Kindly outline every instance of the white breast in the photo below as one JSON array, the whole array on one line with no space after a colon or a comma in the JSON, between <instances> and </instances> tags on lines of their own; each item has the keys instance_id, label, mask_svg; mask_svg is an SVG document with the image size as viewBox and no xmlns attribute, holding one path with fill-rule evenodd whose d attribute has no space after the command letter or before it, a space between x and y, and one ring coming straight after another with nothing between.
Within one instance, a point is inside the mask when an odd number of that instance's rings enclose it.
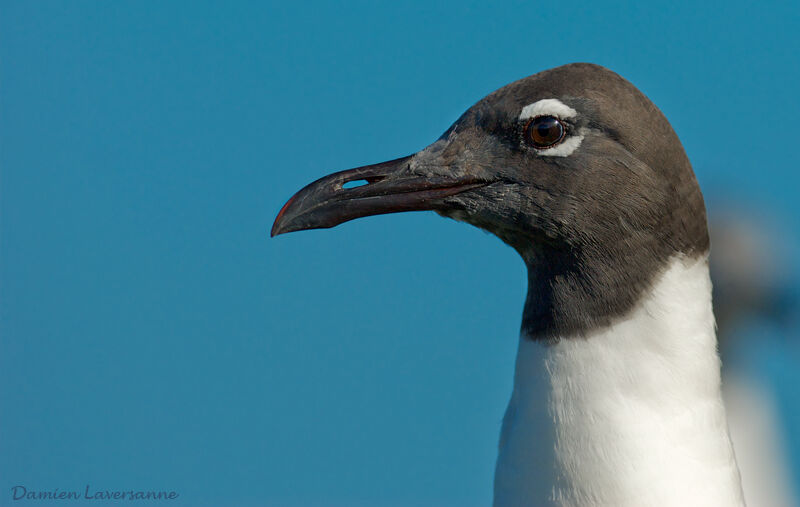
<instances>
[{"instance_id":1,"label":"white breast","mask_svg":"<svg viewBox=\"0 0 800 507\"><path fill-rule=\"evenodd\" d=\"M703 260L674 259L646 299L626 318L612 326L583 337L566 337L551 346L525 338L520 339L513 394L504 420L495 480L495 506L545 505L582 506L743 506L740 482L720 394L720 365L717 352L707 261Z\"/></svg>"}]
</instances>

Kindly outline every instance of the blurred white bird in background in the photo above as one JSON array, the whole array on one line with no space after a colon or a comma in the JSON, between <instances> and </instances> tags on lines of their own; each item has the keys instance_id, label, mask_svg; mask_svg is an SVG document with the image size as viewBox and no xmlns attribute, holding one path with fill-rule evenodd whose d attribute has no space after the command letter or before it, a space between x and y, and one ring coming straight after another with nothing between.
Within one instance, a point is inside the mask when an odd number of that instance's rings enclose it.
<instances>
[{"instance_id":1,"label":"blurred white bird in background","mask_svg":"<svg viewBox=\"0 0 800 507\"><path fill-rule=\"evenodd\" d=\"M730 430L741 474L745 499L750 507L791 507L800 505L800 498L793 478L789 427L785 411L800 406L797 394L780 403L778 390L795 391L793 387L779 387L785 373L795 371L799 360L796 274L790 261L789 246L776 228L777 222L752 213L734 211L732 207L710 205L712 249L710 258L711 274L714 285L714 304L723 368L723 395L726 405ZM794 373L795 381L789 385L798 385L798 374Z\"/></svg>"}]
</instances>

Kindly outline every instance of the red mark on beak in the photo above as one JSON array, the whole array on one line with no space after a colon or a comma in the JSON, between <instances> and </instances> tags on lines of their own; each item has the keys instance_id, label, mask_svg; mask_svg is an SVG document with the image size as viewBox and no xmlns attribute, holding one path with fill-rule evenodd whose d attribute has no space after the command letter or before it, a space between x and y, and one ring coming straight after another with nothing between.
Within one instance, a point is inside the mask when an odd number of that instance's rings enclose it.
<instances>
[{"instance_id":1,"label":"red mark on beak","mask_svg":"<svg viewBox=\"0 0 800 507\"><path fill-rule=\"evenodd\" d=\"M277 228L277 226L286 210L287 210L293 201L295 199L296 195L290 198L282 207L279 212L274 222L271 232L271 236L274 236Z\"/></svg>"}]
</instances>

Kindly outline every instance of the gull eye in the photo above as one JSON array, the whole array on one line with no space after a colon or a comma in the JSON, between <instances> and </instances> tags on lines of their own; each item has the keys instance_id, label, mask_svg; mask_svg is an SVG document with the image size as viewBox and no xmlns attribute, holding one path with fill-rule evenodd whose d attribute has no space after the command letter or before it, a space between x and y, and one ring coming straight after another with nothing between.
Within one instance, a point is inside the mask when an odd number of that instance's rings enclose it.
<instances>
[{"instance_id":1,"label":"gull eye","mask_svg":"<svg viewBox=\"0 0 800 507\"><path fill-rule=\"evenodd\" d=\"M542 149L551 147L562 141L565 135L565 128L559 119L553 116L538 116L529 121L525 128L524 136L527 143L538 149Z\"/></svg>"}]
</instances>

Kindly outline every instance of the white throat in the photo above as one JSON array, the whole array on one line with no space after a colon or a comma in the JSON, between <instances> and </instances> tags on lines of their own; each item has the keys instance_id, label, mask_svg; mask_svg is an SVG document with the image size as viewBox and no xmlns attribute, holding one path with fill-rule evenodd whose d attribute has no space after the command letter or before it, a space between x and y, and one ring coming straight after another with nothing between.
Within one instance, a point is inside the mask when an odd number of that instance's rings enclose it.
<instances>
[{"instance_id":1,"label":"white throat","mask_svg":"<svg viewBox=\"0 0 800 507\"><path fill-rule=\"evenodd\" d=\"M638 307L618 323L584 337L566 337L551 345L521 337L516 365L513 394L503 422L495 481L495 503L496 507L542 505L583 506L743 506L739 474L730 440L720 392L720 364L717 351L707 259L675 259Z\"/></svg>"}]
</instances>

